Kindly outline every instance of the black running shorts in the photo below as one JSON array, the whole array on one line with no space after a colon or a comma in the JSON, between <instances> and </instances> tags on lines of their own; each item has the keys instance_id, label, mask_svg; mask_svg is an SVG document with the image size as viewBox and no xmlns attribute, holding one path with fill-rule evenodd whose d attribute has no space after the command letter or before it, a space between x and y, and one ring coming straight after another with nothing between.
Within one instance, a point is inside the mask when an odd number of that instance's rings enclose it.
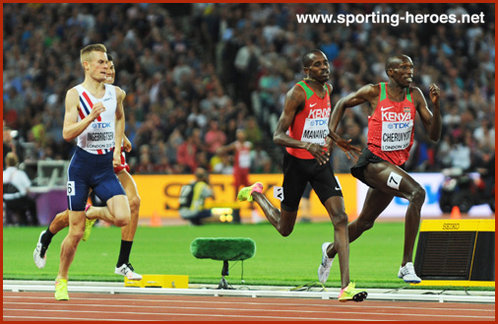
<instances>
[{"instance_id":1,"label":"black running shorts","mask_svg":"<svg viewBox=\"0 0 498 324\"><path fill-rule=\"evenodd\" d=\"M366 146L362 151L362 152L356 164L350 169L353 176L372 188L375 188L366 182L364 174L366 166L371 163L375 163L384 162L391 163L379 157L373 153ZM403 168L403 166L400 167Z\"/></svg>"},{"instance_id":2,"label":"black running shorts","mask_svg":"<svg viewBox=\"0 0 498 324\"><path fill-rule=\"evenodd\" d=\"M283 185L283 190L284 196L281 205L282 209L288 211L297 211L307 183L309 181L312 187L323 204L329 198L333 196L342 196L342 192L333 172L331 162L324 165L319 165L316 159L304 159L296 158L285 151L283 161L283 170L284 174Z\"/></svg>"}]
</instances>

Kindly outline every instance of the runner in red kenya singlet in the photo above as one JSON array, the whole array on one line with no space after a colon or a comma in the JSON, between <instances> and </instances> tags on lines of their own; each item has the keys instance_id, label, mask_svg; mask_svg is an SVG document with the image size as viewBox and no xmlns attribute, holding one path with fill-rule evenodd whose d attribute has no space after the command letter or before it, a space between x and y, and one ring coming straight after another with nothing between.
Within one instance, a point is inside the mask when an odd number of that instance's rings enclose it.
<instances>
[{"instance_id":1,"label":"runner in red kenya singlet","mask_svg":"<svg viewBox=\"0 0 498 324\"><path fill-rule=\"evenodd\" d=\"M409 202L405 217L405 235L403 256L398 276L406 282L418 283L422 280L416 275L413 263L413 249L420 222L420 211L425 198L425 190L406 172L401 167L408 159L410 149L413 143L413 136L415 113L418 112L430 140L438 142L441 132L441 119L439 97L440 91L437 85L433 84L429 87L430 98L434 108L432 113L429 109L421 90L411 86L414 66L411 58L405 55L389 57L386 62L386 71L390 82L365 86L338 101L333 111L330 121L330 136L346 153L354 153L357 149L343 143L335 131L346 109L367 102L371 108L368 125L368 146L362 152L356 164L351 170L351 174L369 186L363 207L358 218L348 225L350 243L354 241L366 230L372 227L376 219L389 204L395 196L406 198ZM333 257L337 251L332 244L327 251L329 256Z\"/></svg>"},{"instance_id":2,"label":"runner in red kenya singlet","mask_svg":"<svg viewBox=\"0 0 498 324\"><path fill-rule=\"evenodd\" d=\"M379 102L372 116L369 117L368 124L368 147L371 152L381 158L395 165L402 165L408 160L410 148L413 144L414 130L414 122L416 110L414 105L408 88L406 88L406 94L403 101L399 102L394 101L388 98L386 88L388 83L380 83Z\"/></svg>"},{"instance_id":3,"label":"runner in red kenya singlet","mask_svg":"<svg viewBox=\"0 0 498 324\"><path fill-rule=\"evenodd\" d=\"M308 143L312 143L324 146L329 131L328 126L328 122L330 115L331 106L330 101L330 96L328 84L324 85L325 94L322 98L314 92L304 80L297 83L297 86L301 88L305 93L306 97L304 108L298 113L296 115L289 129L289 136L295 139ZM302 159L314 159L313 155L305 149L290 147L286 147L287 152L293 156Z\"/></svg>"}]
</instances>

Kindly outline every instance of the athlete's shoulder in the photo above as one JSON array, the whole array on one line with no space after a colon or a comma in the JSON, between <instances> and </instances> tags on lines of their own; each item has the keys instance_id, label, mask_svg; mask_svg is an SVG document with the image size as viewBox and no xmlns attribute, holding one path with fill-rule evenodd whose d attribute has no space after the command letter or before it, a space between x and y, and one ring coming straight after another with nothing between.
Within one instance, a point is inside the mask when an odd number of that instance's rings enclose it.
<instances>
[{"instance_id":1,"label":"athlete's shoulder","mask_svg":"<svg viewBox=\"0 0 498 324\"><path fill-rule=\"evenodd\" d=\"M333 88L332 84L331 84L327 82L326 81L325 85L327 88L330 94L331 92L332 94Z\"/></svg>"},{"instance_id":2,"label":"athlete's shoulder","mask_svg":"<svg viewBox=\"0 0 498 324\"><path fill-rule=\"evenodd\" d=\"M358 89L357 93L362 94L362 95L371 97L372 96L378 96L380 92L380 87L381 89L380 83L374 84L370 83L363 86L359 89Z\"/></svg>"},{"instance_id":3,"label":"athlete's shoulder","mask_svg":"<svg viewBox=\"0 0 498 324\"><path fill-rule=\"evenodd\" d=\"M409 86L409 92L411 93L415 93L422 94L422 90L419 87L415 86Z\"/></svg>"},{"instance_id":4,"label":"athlete's shoulder","mask_svg":"<svg viewBox=\"0 0 498 324\"><path fill-rule=\"evenodd\" d=\"M422 90L419 87L415 86L409 86L409 92L414 99L416 101L423 100L423 94Z\"/></svg>"},{"instance_id":5,"label":"athlete's shoulder","mask_svg":"<svg viewBox=\"0 0 498 324\"><path fill-rule=\"evenodd\" d=\"M109 85L115 89L116 95L118 99L124 99L125 95L126 97L126 92L118 86L114 85Z\"/></svg>"},{"instance_id":6,"label":"athlete's shoulder","mask_svg":"<svg viewBox=\"0 0 498 324\"><path fill-rule=\"evenodd\" d=\"M298 82L287 92L287 96L295 100L304 101L305 97L305 90L302 85Z\"/></svg>"},{"instance_id":7,"label":"athlete's shoulder","mask_svg":"<svg viewBox=\"0 0 498 324\"><path fill-rule=\"evenodd\" d=\"M67 89L66 96L67 98L74 97L78 97L79 95L79 93L77 87L79 86L75 86L73 87L68 90Z\"/></svg>"},{"instance_id":8,"label":"athlete's shoulder","mask_svg":"<svg viewBox=\"0 0 498 324\"><path fill-rule=\"evenodd\" d=\"M80 84L82 83L78 84L67 90L68 95L71 92L75 92L77 93L79 88L81 88L82 84Z\"/></svg>"}]
</instances>

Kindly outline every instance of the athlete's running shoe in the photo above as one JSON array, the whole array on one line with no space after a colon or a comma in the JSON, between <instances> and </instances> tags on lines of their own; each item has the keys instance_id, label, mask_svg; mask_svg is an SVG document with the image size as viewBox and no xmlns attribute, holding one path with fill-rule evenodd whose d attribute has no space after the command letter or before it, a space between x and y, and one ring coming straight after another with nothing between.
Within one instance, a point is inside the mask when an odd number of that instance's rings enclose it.
<instances>
[{"instance_id":1,"label":"athlete's running shoe","mask_svg":"<svg viewBox=\"0 0 498 324\"><path fill-rule=\"evenodd\" d=\"M97 219L90 219L86 218L85 221L85 226L84 233L82 239L83 241L87 241L91 233L93 226L95 223ZM87 204L85 208L85 214L91 206L91 204Z\"/></svg>"},{"instance_id":2,"label":"athlete's running shoe","mask_svg":"<svg viewBox=\"0 0 498 324\"><path fill-rule=\"evenodd\" d=\"M405 282L410 283L420 283L422 279L418 277L415 272L413 263L411 262L407 262L402 268L401 265L398 274L398 278L402 278Z\"/></svg>"},{"instance_id":3,"label":"athlete's running shoe","mask_svg":"<svg viewBox=\"0 0 498 324\"><path fill-rule=\"evenodd\" d=\"M49 246L44 246L41 241L42 237L45 233L47 231L42 231L40 235L36 246L33 253L33 259L36 266L41 269L45 267L46 263L46 251L48 247Z\"/></svg>"},{"instance_id":4,"label":"athlete's running shoe","mask_svg":"<svg viewBox=\"0 0 498 324\"><path fill-rule=\"evenodd\" d=\"M263 189L263 184L259 182L257 182L252 185L247 187L242 188L239 192L237 198L240 201L253 201L253 198L251 194L254 192L258 192L261 193Z\"/></svg>"},{"instance_id":5,"label":"athlete's running shoe","mask_svg":"<svg viewBox=\"0 0 498 324\"><path fill-rule=\"evenodd\" d=\"M350 282L347 287L343 288L340 293L338 299L341 302L351 301L360 302L367 298L368 293L364 290L358 289L355 288L355 284L351 282Z\"/></svg>"},{"instance_id":6,"label":"athlete's running shoe","mask_svg":"<svg viewBox=\"0 0 498 324\"><path fill-rule=\"evenodd\" d=\"M332 243L328 242L326 242L322 244L322 260L320 265L318 269L318 275L319 281L323 284L325 284L329 276L329 275L331 268L332 263L334 258L329 258L327 254L327 250L328 246Z\"/></svg>"},{"instance_id":7,"label":"athlete's running shoe","mask_svg":"<svg viewBox=\"0 0 498 324\"><path fill-rule=\"evenodd\" d=\"M116 267L115 270L115 274L121 275L126 277L130 280L140 280L142 279L142 275L135 273L134 270L133 266L129 263L125 264L122 264L120 267Z\"/></svg>"},{"instance_id":8,"label":"athlete's running shoe","mask_svg":"<svg viewBox=\"0 0 498 324\"><path fill-rule=\"evenodd\" d=\"M67 287L67 281L68 280L59 278L60 279L56 279L55 288L55 299L59 301L64 301L69 300L68 292Z\"/></svg>"},{"instance_id":9,"label":"athlete's running shoe","mask_svg":"<svg viewBox=\"0 0 498 324\"><path fill-rule=\"evenodd\" d=\"M93 226L95 223L97 219L86 219L85 222L85 226L84 233L82 237L83 242L84 241L87 241L91 233Z\"/></svg>"}]
</instances>

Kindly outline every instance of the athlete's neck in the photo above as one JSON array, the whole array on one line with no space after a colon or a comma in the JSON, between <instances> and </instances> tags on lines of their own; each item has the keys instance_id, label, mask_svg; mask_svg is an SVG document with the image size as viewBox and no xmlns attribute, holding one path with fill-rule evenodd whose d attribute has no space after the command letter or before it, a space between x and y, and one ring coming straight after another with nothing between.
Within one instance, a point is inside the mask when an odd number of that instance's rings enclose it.
<instances>
[{"instance_id":1,"label":"athlete's neck","mask_svg":"<svg viewBox=\"0 0 498 324\"><path fill-rule=\"evenodd\" d=\"M321 82L315 79L310 77L306 77L305 79L304 77L304 81L306 81L308 83L313 82L317 84L322 87L326 86L325 85L325 82Z\"/></svg>"},{"instance_id":2,"label":"athlete's neck","mask_svg":"<svg viewBox=\"0 0 498 324\"><path fill-rule=\"evenodd\" d=\"M387 86L388 86L390 90L397 91L404 91L410 86L405 86L391 79L387 82Z\"/></svg>"},{"instance_id":3,"label":"athlete's neck","mask_svg":"<svg viewBox=\"0 0 498 324\"><path fill-rule=\"evenodd\" d=\"M387 84L386 90L387 92L388 97L395 101L402 101L405 96L407 87L405 87L398 83L390 80Z\"/></svg>"},{"instance_id":4,"label":"athlete's neck","mask_svg":"<svg viewBox=\"0 0 498 324\"><path fill-rule=\"evenodd\" d=\"M104 82L100 82L92 78L86 77L82 84L82 86L95 96L98 96L103 89L105 88L105 86Z\"/></svg>"}]
</instances>

